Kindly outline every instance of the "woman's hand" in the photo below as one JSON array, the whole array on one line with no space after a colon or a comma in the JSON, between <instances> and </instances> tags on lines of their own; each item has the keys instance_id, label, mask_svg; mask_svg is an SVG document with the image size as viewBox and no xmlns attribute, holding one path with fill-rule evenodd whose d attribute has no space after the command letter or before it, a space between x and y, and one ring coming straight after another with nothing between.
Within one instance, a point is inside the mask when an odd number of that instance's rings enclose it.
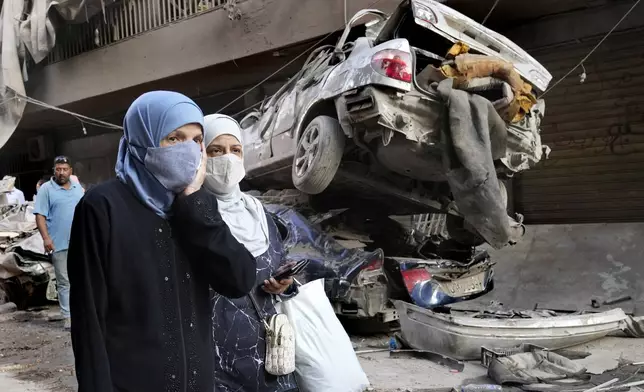
<instances>
[{"instance_id":1,"label":"woman's hand","mask_svg":"<svg viewBox=\"0 0 644 392\"><path fill-rule=\"evenodd\" d=\"M206 149L204 144L202 141L201 146L201 164L197 172L193 181L183 192L184 196L188 196L197 191L200 190L205 180L206 173L207 159Z\"/></svg>"},{"instance_id":2,"label":"woman's hand","mask_svg":"<svg viewBox=\"0 0 644 392\"><path fill-rule=\"evenodd\" d=\"M293 283L293 278L289 276L289 278L277 281L273 278L264 281L263 289L268 293L276 295L283 294Z\"/></svg>"}]
</instances>

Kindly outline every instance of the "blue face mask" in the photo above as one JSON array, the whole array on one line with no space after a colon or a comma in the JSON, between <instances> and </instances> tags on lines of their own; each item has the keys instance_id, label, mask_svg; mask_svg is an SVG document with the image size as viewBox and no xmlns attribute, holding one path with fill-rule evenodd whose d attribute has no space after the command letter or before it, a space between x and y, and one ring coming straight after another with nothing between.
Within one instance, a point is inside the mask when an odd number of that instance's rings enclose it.
<instances>
[{"instance_id":1,"label":"blue face mask","mask_svg":"<svg viewBox=\"0 0 644 392\"><path fill-rule=\"evenodd\" d=\"M147 150L144 162L146 168L167 190L177 194L183 191L194 179L202 161L201 156L201 146L193 141L179 143L167 147L147 148Z\"/></svg>"}]
</instances>

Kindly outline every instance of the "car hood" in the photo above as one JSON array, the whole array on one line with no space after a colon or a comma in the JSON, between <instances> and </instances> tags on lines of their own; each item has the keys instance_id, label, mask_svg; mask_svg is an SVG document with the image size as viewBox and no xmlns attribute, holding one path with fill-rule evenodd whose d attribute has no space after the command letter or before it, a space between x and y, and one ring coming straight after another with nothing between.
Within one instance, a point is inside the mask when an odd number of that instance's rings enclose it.
<instances>
[{"instance_id":1,"label":"car hood","mask_svg":"<svg viewBox=\"0 0 644 392\"><path fill-rule=\"evenodd\" d=\"M475 50L483 54L499 58L514 64L516 70L522 77L534 85L541 92L545 92L553 76L537 61L524 50L507 38L489 29L451 8L433 0L412 0L412 7L416 23L440 35L453 42L463 42Z\"/></svg>"},{"instance_id":2,"label":"car hood","mask_svg":"<svg viewBox=\"0 0 644 392\"><path fill-rule=\"evenodd\" d=\"M358 249L348 249L344 247L332 237L321 230L293 209L286 206L274 204L264 204L265 209L269 212L278 225L285 229L283 241L284 258L287 262L308 259L310 262L300 274L296 275L296 279L302 284L324 278L327 295L330 299L335 300L346 298L349 294L351 286L361 272L370 265L376 265L381 269L384 257L382 250L378 249L372 252L363 251Z\"/></svg>"}]
</instances>

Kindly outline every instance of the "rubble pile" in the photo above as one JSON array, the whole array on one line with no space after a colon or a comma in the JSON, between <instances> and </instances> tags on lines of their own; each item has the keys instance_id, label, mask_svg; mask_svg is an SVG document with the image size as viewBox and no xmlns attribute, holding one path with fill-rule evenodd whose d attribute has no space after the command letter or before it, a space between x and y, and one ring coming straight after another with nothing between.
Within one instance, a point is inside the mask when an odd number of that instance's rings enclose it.
<instances>
[{"instance_id":1,"label":"rubble pile","mask_svg":"<svg viewBox=\"0 0 644 392\"><path fill-rule=\"evenodd\" d=\"M43 247L42 238L37 230L31 202L23 205L0 205L0 304L15 303L19 309L25 309L29 304L40 303L46 300L56 300L55 279L54 269Z\"/></svg>"}]
</instances>

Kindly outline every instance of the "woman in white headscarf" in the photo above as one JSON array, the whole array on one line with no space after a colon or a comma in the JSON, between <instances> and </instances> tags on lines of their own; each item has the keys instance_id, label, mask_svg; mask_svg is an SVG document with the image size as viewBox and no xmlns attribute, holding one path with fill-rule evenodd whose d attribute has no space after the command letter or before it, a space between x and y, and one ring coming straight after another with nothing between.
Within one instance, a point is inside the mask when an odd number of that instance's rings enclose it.
<instances>
[{"instance_id":1,"label":"woman in white headscarf","mask_svg":"<svg viewBox=\"0 0 644 392\"><path fill-rule=\"evenodd\" d=\"M277 282L271 278L282 264L282 246L277 227L258 200L241 192L238 184L245 177L241 128L235 120L227 116L215 114L204 118L204 141L208 157L204 187L217 197L219 211L234 237L257 259L257 279L255 287L245 298L232 299L213 293L212 303L213 311L213 339L215 347L215 392L241 391L248 392L293 392L298 390L294 375L274 377L264 370L265 352L265 332L260 317L249 296L253 296L258 307L266 315L275 314L275 300L291 298L299 291L291 278Z\"/></svg>"}]
</instances>

